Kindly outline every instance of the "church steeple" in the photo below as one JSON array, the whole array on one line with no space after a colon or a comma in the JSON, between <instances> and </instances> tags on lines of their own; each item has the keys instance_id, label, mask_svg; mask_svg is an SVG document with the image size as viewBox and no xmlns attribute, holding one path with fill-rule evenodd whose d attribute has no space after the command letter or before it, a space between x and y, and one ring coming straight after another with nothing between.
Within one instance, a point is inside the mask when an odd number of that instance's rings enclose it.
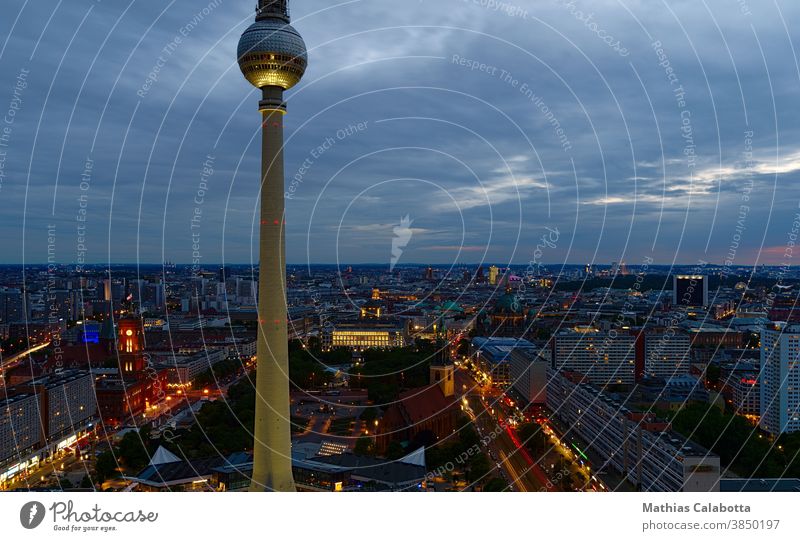
<instances>
[{"instance_id":1,"label":"church steeple","mask_svg":"<svg viewBox=\"0 0 800 541\"><path fill-rule=\"evenodd\" d=\"M433 364L440 366L444 366L450 364L450 359L447 340L447 330L445 321L443 316L439 316L434 324L434 330L436 354Z\"/></svg>"},{"instance_id":2,"label":"church steeple","mask_svg":"<svg viewBox=\"0 0 800 541\"><path fill-rule=\"evenodd\" d=\"M508 294L512 292L512 288L510 284L510 271L507 271L504 273L502 285L506 294Z\"/></svg>"},{"instance_id":3,"label":"church steeple","mask_svg":"<svg viewBox=\"0 0 800 541\"><path fill-rule=\"evenodd\" d=\"M449 350L449 344L447 340L447 334L446 325L441 315L434 324L436 353L430 367L430 374L431 384L438 384L442 392L445 397L452 397L455 391L454 382L454 366L450 359Z\"/></svg>"}]
</instances>

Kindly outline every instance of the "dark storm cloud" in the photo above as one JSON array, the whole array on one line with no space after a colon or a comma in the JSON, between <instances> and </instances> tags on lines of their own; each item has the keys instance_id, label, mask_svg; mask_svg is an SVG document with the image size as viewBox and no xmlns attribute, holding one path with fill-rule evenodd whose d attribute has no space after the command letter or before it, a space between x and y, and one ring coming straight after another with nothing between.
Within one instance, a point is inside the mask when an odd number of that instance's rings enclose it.
<instances>
[{"instance_id":1,"label":"dark storm cloud","mask_svg":"<svg viewBox=\"0 0 800 541\"><path fill-rule=\"evenodd\" d=\"M552 0L523 2L452 0L415 2L294 0L292 21L306 39L312 62L302 83L288 94L290 113L287 117L288 258L294 262L388 262L396 229L407 215L412 222L404 262L528 261L539 237L551 227L560 230L559 244L544 255L545 262L638 261L651 254L660 262L708 260L722 262L744 205L749 206L739 263L753 263L764 245L764 263L785 243L799 200L800 140L796 103L800 73L794 48L800 8L794 2ZM0 112L19 106L4 155L1 191L3 261L43 261L48 225L57 225L59 260L75 261L77 217L85 206L88 256L91 261L189 261L192 249L191 219L200 212L199 240L205 262L250 262L259 165L257 94L243 80L234 61L237 39L252 17L252 1L94 2L49 2L53 17L38 3L7 1L0 27L7 42L0 58ZM26 88L14 90L22 73Z\"/></svg>"}]
</instances>

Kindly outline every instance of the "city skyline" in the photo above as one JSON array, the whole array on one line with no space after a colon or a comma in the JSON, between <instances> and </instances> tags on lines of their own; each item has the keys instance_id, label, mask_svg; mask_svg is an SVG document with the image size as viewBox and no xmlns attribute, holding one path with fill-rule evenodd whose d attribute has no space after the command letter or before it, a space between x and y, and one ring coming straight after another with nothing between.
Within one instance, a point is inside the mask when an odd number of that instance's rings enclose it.
<instances>
[{"instance_id":1,"label":"city skyline","mask_svg":"<svg viewBox=\"0 0 800 541\"><path fill-rule=\"evenodd\" d=\"M704 17L713 16L718 30L690 24L697 8L693 3L629 8L558 1L535 6L507 3L495 10L455 0L387 12L378 2L351 2L336 6L310 0L293 7L293 19L319 61L287 99L297 101L287 125L287 253L289 264L389 263L404 217L410 221L399 264L474 264L484 260L526 265L548 228L559 230L558 241L545 246L542 262L578 264L644 260L724 263L735 242L734 265L783 265L797 210L793 204L800 153L795 108L791 106L797 70L780 69L793 56L799 7L786 1L748 13L720 1L706 3ZM157 13L135 5L85 4L57 8L50 21L13 0L8 9L20 15L0 22L7 36L0 49L6 91L0 102L15 114L3 147L1 262L46 261L48 226L55 225L57 259L66 265L77 261L82 243L86 262L191 261L196 232L204 260L254 262L257 194L248 179L258 167L256 133L246 129L251 96L236 92L234 45L252 14L252 2L195 4L178 0ZM86 217L84 235L75 227L78 215ZM680 129L691 129L691 145Z\"/></svg>"},{"instance_id":2,"label":"city skyline","mask_svg":"<svg viewBox=\"0 0 800 541\"><path fill-rule=\"evenodd\" d=\"M11 510L26 531L52 520L54 531L118 533L122 512L73 513L73 500L47 501L56 493L122 493L156 503L155 493L375 493L398 492L639 493L633 507L597 519L596 531L777 530L785 515L760 505L764 498L741 494L800 491L800 261L795 261L800 227L800 115L796 107L800 4L787 0L751 7L747 0L547 0L444 0L433 2L286 0L172 0L159 6L79 0L34 11L27 0L8 0L17 15L1 20L0 91L0 492L42 494ZM196 526L244 523L233 502L193 519ZM470 530L484 538L504 534L480 516ZM499 506L525 530L533 531L525 513ZM272 511L258 518L258 531L275 529ZM312 532L303 506L304 519L292 520L292 531ZM432 528L406 512L419 532Z\"/></svg>"}]
</instances>

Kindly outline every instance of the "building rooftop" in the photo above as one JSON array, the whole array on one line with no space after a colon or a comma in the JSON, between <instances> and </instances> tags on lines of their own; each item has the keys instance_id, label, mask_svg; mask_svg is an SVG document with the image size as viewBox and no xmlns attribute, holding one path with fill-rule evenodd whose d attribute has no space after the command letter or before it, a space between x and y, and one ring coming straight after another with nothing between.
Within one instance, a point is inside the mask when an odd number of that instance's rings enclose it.
<instances>
[{"instance_id":1,"label":"building rooftop","mask_svg":"<svg viewBox=\"0 0 800 541\"><path fill-rule=\"evenodd\" d=\"M759 478L755 479L720 479L720 492L800 492L800 479L794 478L777 479L773 478Z\"/></svg>"},{"instance_id":2,"label":"building rooftop","mask_svg":"<svg viewBox=\"0 0 800 541\"><path fill-rule=\"evenodd\" d=\"M651 409L643 409L632 403L636 398L635 393L607 393L590 383L581 375L577 373L562 373L561 375L578 386L582 390L593 395L595 402L600 402L612 408L615 415L626 417L632 421L638 422L644 429L662 443L672 447L683 456L715 456L713 453L689 439L669 429L665 430L659 428L669 426L666 422L657 418Z\"/></svg>"},{"instance_id":3,"label":"building rooftop","mask_svg":"<svg viewBox=\"0 0 800 541\"><path fill-rule=\"evenodd\" d=\"M527 340L518 338L484 337L477 337L472 340L473 347L478 350L488 358L491 362L501 362L507 359L513 350L528 349L536 349L537 346Z\"/></svg>"},{"instance_id":4,"label":"building rooftop","mask_svg":"<svg viewBox=\"0 0 800 541\"><path fill-rule=\"evenodd\" d=\"M394 485L424 480L427 468L423 465L411 464L400 461L392 461L366 456L345 453L343 454L317 457L305 461L304 465L312 467L316 466L333 467L340 471L348 470L353 477L382 483Z\"/></svg>"},{"instance_id":5,"label":"building rooftop","mask_svg":"<svg viewBox=\"0 0 800 541\"><path fill-rule=\"evenodd\" d=\"M50 375L40 376L24 383L23 386L42 386L47 389L49 389L63 385L81 379L90 377L90 373L82 370L68 370L66 371Z\"/></svg>"},{"instance_id":6,"label":"building rooftop","mask_svg":"<svg viewBox=\"0 0 800 541\"><path fill-rule=\"evenodd\" d=\"M167 486L187 483L210 476L217 469L223 467L245 467L252 463L252 456L246 453L236 453L227 458L220 456L198 459L189 461L183 460L157 464L150 464L131 480L150 486Z\"/></svg>"}]
</instances>

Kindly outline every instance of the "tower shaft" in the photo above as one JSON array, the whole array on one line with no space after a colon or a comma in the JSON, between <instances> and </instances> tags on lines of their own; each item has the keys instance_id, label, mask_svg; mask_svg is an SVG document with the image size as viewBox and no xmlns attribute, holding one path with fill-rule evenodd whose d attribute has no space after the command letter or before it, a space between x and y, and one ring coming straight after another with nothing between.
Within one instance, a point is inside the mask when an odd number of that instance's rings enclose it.
<instances>
[{"instance_id":1,"label":"tower shaft","mask_svg":"<svg viewBox=\"0 0 800 541\"><path fill-rule=\"evenodd\" d=\"M295 490L292 472L286 291L285 248L285 224L283 134L283 118L285 111L282 99L283 90L278 87L268 87L264 89L264 99L261 103L262 123L262 170L260 228L260 256L257 359L254 460L251 491L272 491L289 492Z\"/></svg>"}]
</instances>

